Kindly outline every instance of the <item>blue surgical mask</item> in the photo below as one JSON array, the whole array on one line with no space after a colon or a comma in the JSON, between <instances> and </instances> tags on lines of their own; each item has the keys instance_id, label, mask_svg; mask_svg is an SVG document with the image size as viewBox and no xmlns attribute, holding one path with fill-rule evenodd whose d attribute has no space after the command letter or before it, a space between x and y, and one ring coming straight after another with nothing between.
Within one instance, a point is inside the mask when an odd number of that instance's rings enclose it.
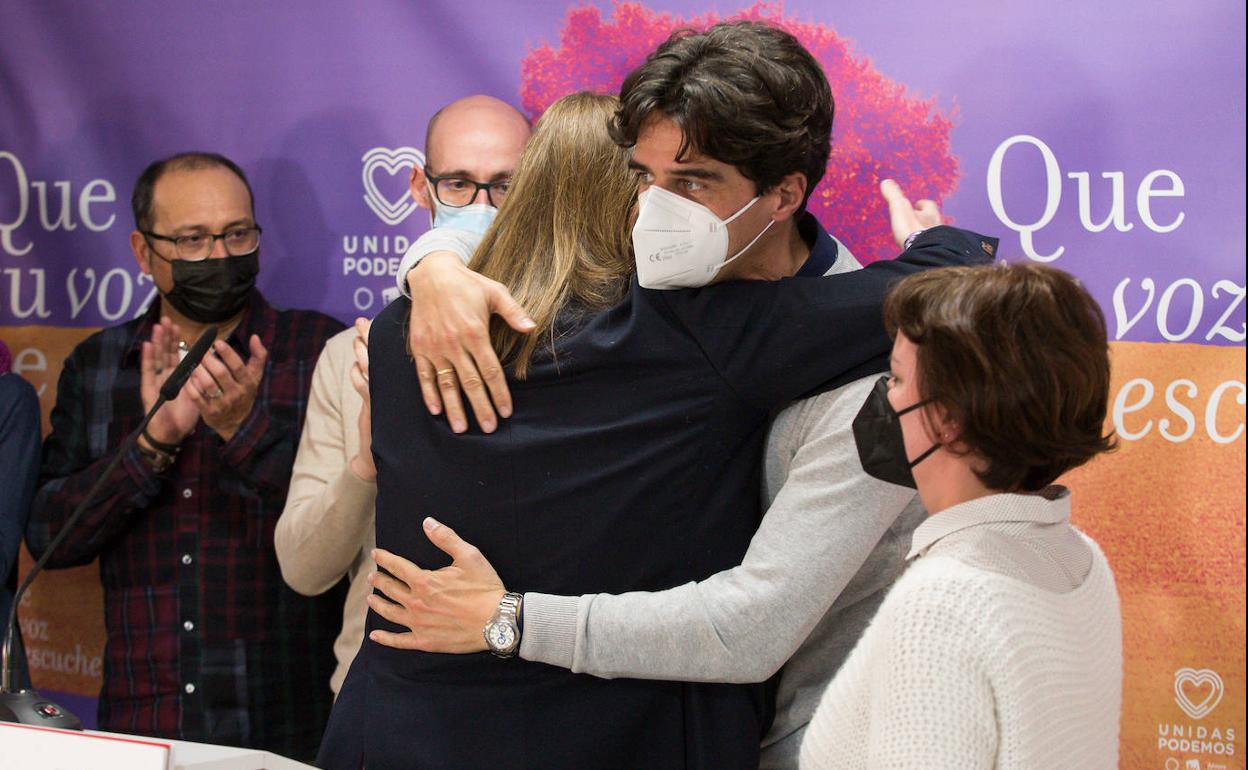
<instances>
[{"instance_id":1,"label":"blue surgical mask","mask_svg":"<svg viewBox=\"0 0 1248 770\"><path fill-rule=\"evenodd\" d=\"M467 231L483 236L497 215L498 209L490 205L482 203L478 203L456 208L443 205L437 205L432 218L432 227L437 228L446 228Z\"/></svg>"}]
</instances>

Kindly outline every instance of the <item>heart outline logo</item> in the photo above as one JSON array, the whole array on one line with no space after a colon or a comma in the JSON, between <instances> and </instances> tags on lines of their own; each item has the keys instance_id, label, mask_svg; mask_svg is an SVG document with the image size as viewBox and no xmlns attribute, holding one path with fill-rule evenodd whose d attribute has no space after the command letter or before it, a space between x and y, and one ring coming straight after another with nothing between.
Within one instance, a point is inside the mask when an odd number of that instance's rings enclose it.
<instances>
[{"instance_id":1,"label":"heart outline logo","mask_svg":"<svg viewBox=\"0 0 1248 770\"><path fill-rule=\"evenodd\" d=\"M362 180L365 193L364 200L371 210L385 223L392 226L398 225L409 216L418 206L407 188L397 201L390 201L378 188L374 179L375 172L380 169L384 170L393 175L404 169L411 169L417 166L423 168L425 161L424 153L414 147L404 146L396 148L375 147L367 151L362 157Z\"/></svg>"},{"instance_id":2,"label":"heart outline logo","mask_svg":"<svg viewBox=\"0 0 1248 770\"><path fill-rule=\"evenodd\" d=\"M1178 706L1192 719L1199 720L1211 713L1219 704L1224 694L1224 686L1221 677L1211 669L1197 670L1185 667L1175 671L1174 684L1175 699ZM1211 688L1209 693L1201 702L1195 703L1188 695L1184 685Z\"/></svg>"}]
</instances>

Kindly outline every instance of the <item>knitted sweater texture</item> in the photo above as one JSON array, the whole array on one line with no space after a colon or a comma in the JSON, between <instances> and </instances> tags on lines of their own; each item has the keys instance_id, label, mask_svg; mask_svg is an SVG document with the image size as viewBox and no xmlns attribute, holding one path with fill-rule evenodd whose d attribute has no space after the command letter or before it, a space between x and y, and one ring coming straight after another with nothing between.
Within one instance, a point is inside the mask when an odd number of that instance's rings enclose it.
<instances>
[{"instance_id":1,"label":"knitted sweater texture","mask_svg":"<svg viewBox=\"0 0 1248 770\"><path fill-rule=\"evenodd\" d=\"M1068 593L1051 592L1015 578L981 568L936 550L917 560L892 589L872 623L824 695L801 748L802 769L907 768L972 770L976 768L1094 770L1117 767L1122 666L1120 609L1112 574L1100 549L1088 539L1095 558L1084 583Z\"/></svg>"}]
</instances>

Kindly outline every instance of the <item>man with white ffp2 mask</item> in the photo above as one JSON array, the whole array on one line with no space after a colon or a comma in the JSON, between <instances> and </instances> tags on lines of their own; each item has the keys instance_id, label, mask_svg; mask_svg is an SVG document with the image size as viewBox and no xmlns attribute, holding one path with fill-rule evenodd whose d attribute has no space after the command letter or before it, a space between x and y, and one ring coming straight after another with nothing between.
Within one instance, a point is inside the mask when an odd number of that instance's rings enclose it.
<instances>
[{"instance_id":1,"label":"man with white ffp2 mask","mask_svg":"<svg viewBox=\"0 0 1248 770\"><path fill-rule=\"evenodd\" d=\"M639 284L644 288L659 289L696 288L711 282L722 268L745 254L776 222L770 218L761 231L748 243L730 256L728 226L755 205L762 196L756 196L726 219L721 219L708 207L652 185L638 195L639 215L632 232Z\"/></svg>"},{"instance_id":2,"label":"man with white ffp2 mask","mask_svg":"<svg viewBox=\"0 0 1248 770\"><path fill-rule=\"evenodd\" d=\"M912 532L925 514L913 491L864 474L851 426L878 378L865 369L860 379L793 404L778 414L769 432L762 487L768 509L740 566L665 591L563 596L524 594L518 657L596 676L746 683L767 679L781 667L774 724L762 740L762 769L793 770L803 734L823 689L855 643L903 565ZM700 286L715 281L827 276L860 266L805 208L806 199L824 174L829 152L834 103L820 66L793 36L764 23L719 24L702 33L678 32L624 81L612 134L617 143L630 148L639 186L639 224L632 234L640 285L667 288ZM468 428L458 389L462 384L484 433L495 430L492 402L506 418L512 402L485 331L492 311L520 331L527 317L501 285L466 269L469 248L456 254L431 254L406 276L413 293L409 338L427 403L436 413L444 409L455 432ZM939 212L930 200L912 206L894 182L882 184L899 247L918 231L940 224ZM406 635L380 643L436 651ZM679 524L655 536L680 537Z\"/></svg>"}]
</instances>

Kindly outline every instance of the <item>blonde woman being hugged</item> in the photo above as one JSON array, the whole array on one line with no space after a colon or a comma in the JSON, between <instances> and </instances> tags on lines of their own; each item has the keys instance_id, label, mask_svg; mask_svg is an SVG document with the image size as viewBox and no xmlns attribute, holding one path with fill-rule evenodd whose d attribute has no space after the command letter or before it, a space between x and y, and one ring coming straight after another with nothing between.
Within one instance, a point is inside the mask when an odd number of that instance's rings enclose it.
<instances>
[{"instance_id":1,"label":"blonde woman being hugged","mask_svg":"<svg viewBox=\"0 0 1248 770\"><path fill-rule=\"evenodd\" d=\"M1051 482L1114 444L1103 432L1110 370L1103 315L1093 299L1072 277L1056 269L1027 264L932 271L903 280L885 303L886 324L894 339L890 377L883 378L855 421L854 432L865 471L887 481L916 487L930 516L914 533L909 567L826 692L802 746L802 768L1002 768L1117 768L1122 658L1119 602L1110 568L1096 543L1070 525L1070 491Z\"/></svg>"}]
</instances>

